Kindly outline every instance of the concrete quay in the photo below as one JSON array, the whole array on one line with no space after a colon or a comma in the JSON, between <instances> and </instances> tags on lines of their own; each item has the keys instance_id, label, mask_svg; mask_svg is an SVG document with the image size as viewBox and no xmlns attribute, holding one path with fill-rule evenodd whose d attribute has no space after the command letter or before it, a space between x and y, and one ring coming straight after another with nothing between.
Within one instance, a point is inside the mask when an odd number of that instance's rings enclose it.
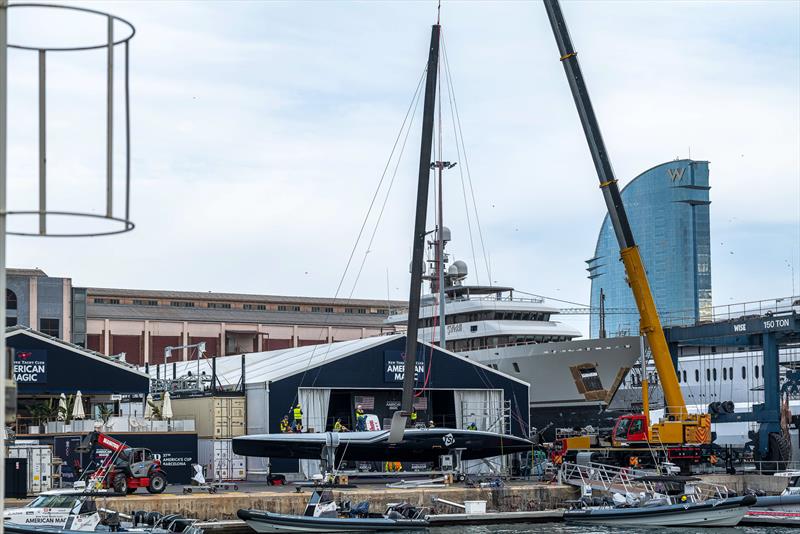
<instances>
[{"instance_id":1,"label":"concrete quay","mask_svg":"<svg viewBox=\"0 0 800 534\"><path fill-rule=\"evenodd\" d=\"M564 508L564 501L576 498L578 491L570 486L554 484L513 482L502 488L469 488L457 485L448 487L401 489L392 489L381 486L364 485L356 488L335 488L331 490L337 501L350 501L354 503L367 500L371 503L371 510L382 511L389 503L406 502L418 506L432 506L432 497L440 497L450 501L487 500L487 510L502 512L543 511ZM287 514L299 514L304 511L309 495L309 489L305 488L298 494L292 486L252 491L225 492L213 494L200 493L151 495L147 494L135 494L124 497L97 498L97 506L127 513L139 510L156 511L165 514L175 513L203 521L236 519L237 509L252 508Z\"/></svg>"}]
</instances>

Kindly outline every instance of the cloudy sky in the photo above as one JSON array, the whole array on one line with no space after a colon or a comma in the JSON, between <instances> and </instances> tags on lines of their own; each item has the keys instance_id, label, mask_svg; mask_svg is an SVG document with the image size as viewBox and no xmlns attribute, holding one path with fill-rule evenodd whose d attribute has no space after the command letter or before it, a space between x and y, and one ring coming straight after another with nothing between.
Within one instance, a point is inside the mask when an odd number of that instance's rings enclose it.
<instances>
[{"instance_id":1,"label":"cloudy sky","mask_svg":"<svg viewBox=\"0 0 800 534\"><path fill-rule=\"evenodd\" d=\"M137 228L128 234L97 239L9 238L8 266L42 268L50 275L72 277L75 285L333 296L423 69L436 8L434 2L98 2L75 4L106 10L131 21L137 28L131 44L132 216ZM713 297L716 305L800 292L800 2L611 2L593 1L562 4L616 171L623 184L651 166L680 157L708 160L711 168ZM457 156L448 101L443 112L444 158L461 164L447 173L444 212L454 238L450 251L471 266L475 281L493 280L526 291L582 303L590 300L584 260L591 257L605 208L545 14L540 2L445 2L442 8L443 31L486 250L472 255L461 181L465 155ZM104 52L48 54L48 166L51 208L104 213ZM374 298L406 298L418 153L420 105L372 246L367 245L377 218L372 214L340 294ZM9 210L35 208L37 167L36 54L11 49L9 81ZM10 41L23 44L102 43L105 27L101 18L57 20L18 8L10 13ZM116 170L122 172L123 143L115 144ZM115 212L123 210L120 181L116 181ZM50 229L74 228L73 223L52 219ZM380 208L394 166L375 201ZM32 221L18 218L11 227L19 229Z\"/></svg>"}]
</instances>

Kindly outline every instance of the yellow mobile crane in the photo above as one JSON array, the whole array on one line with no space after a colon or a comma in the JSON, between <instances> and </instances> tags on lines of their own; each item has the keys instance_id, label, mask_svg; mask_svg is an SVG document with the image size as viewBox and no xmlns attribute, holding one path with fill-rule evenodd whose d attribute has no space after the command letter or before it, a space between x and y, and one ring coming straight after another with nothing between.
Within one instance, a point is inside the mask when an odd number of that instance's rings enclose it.
<instances>
[{"instance_id":1,"label":"yellow mobile crane","mask_svg":"<svg viewBox=\"0 0 800 534\"><path fill-rule=\"evenodd\" d=\"M711 443L711 422L709 414L690 414L687 409L649 285L646 272L627 217L617 183L589 96L577 57L558 0L544 0L544 4L557 44L562 62L590 150L615 234L618 241L627 276L640 316L640 331L647 338L667 404L665 418L650 424L646 376L643 376L642 388L644 409L642 414L623 416L617 420L612 437L612 447L638 443L670 446L707 445ZM588 448L589 440L584 436L566 439L561 449Z\"/></svg>"}]
</instances>

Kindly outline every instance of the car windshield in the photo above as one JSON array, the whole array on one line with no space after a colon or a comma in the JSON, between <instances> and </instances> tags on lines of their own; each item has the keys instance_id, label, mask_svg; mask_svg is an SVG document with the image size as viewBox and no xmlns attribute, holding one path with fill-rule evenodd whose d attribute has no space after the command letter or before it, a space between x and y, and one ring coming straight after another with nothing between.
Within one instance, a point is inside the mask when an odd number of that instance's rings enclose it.
<instances>
[{"instance_id":1,"label":"car windshield","mask_svg":"<svg viewBox=\"0 0 800 534\"><path fill-rule=\"evenodd\" d=\"M29 507L40 508L72 508L76 502L76 497L73 495L41 495L28 505Z\"/></svg>"}]
</instances>

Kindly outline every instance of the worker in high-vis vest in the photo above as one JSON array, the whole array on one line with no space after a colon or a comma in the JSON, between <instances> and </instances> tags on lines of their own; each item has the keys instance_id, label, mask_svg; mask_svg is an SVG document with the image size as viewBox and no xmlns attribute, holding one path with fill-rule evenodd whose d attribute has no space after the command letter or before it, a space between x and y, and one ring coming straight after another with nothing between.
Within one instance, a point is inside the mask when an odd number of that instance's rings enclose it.
<instances>
[{"instance_id":1,"label":"worker in high-vis vest","mask_svg":"<svg viewBox=\"0 0 800 534\"><path fill-rule=\"evenodd\" d=\"M293 426L302 428L303 411L302 411L300 402L299 404L298 402L293 410Z\"/></svg>"},{"instance_id":2,"label":"worker in high-vis vest","mask_svg":"<svg viewBox=\"0 0 800 534\"><path fill-rule=\"evenodd\" d=\"M412 408L411 413L408 417L409 426L410 425L412 429L413 428L417 426L417 411Z\"/></svg>"},{"instance_id":3,"label":"worker in high-vis vest","mask_svg":"<svg viewBox=\"0 0 800 534\"><path fill-rule=\"evenodd\" d=\"M347 432L348 428L343 424L341 418L337 418L333 427L333 431L336 432Z\"/></svg>"},{"instance_id":4,"label":"worker in high-vis vest","mask_svg":"<svg viewBox=\"0 0 800 534\"><path fill-rule=\"evenodd\" d=\"M284 415L281 421L280 422L280 432L283 433L288 433L290 430L291 426L289 420L288 415Z\"/></svg>"},{"instance_id":5,"label":"worker in high-vis vest","mask_svg":"<svg viewBox=\"0 0 800 534\"><path fill-rule=\"evenodd\" d=\"M355 412L356 418L356 424L355 431L367 431L366 424L366 416L362 406L358 405Z\"/></svg>"}]
</instances>

